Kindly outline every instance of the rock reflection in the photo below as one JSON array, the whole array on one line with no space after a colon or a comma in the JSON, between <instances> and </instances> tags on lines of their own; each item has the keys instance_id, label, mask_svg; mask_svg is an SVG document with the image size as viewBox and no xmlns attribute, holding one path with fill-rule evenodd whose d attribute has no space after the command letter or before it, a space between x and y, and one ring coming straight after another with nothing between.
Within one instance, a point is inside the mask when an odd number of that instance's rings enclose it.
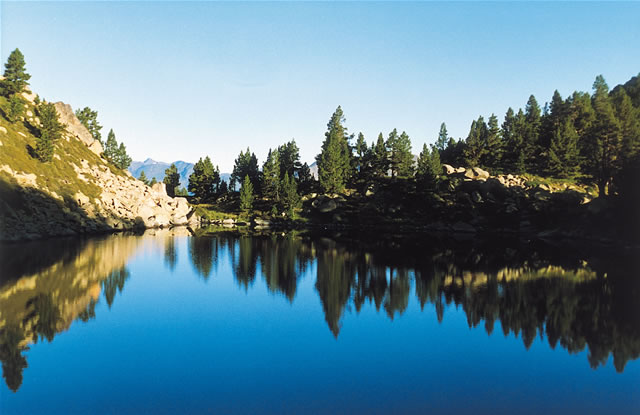
<instances>
[{"instance_id":1,"label":"rock reflection","mask_svg":"<svg viewBox=\"0 0 640 415\"><path fill-rule=\"evenodd\" d=\"M12 259L2 264L2 273L9 278L3 278L0 288L0 359L2 363L4 379L11 390L17 391L22 382L22 370L28 366L23 354L30 344L45 340L51 342L57 334L69 328L73 321L78 320L86 322L95 317L95 307L102 291L109 308L113 303L117 292L122 291L129 274L125 266L130 256L138 249L141 237L119 235L99 239L81 240L62 240L2 246L3 257ZM39 249L34 256L34 248Z\"/></svg>"}]
</instances>

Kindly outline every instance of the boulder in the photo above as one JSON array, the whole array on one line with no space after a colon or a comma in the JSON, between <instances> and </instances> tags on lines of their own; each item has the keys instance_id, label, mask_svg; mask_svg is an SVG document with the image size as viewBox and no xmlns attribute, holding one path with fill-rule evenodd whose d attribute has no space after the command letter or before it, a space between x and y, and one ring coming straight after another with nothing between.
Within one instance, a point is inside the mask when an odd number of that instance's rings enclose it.
<instances>
[{"instance_id":1,"label":"boulder","mask_svg":"<svg viewBox=\"0 0 640 415\"><path fill-rule=\"evenodd\" d=\"M445 174L450 175L456 173L456 169L452 166L447 164L442 164L443 172Z\"/></svg>"},{"instance_id":2,"label":"boulder","mask_svg":"<svg viewBox=\"0 0 640 415\"><path fill-rule=\"evenodd\" d=\"M224 225L233 225L235 224L235 220L231 218L227 218L222 221L223 226Z\"/></svg>"},{"instance_id":3,"label":"boulder","mask_svg":"<svg viewBox=\"0 0 640 415\"><path fill-rule=\"evenodd\" d=\"M475 168L470 168L465 170L464 175L466 178L474 180L485 180L489 178L490 177L489 173L477 167L473 167Z\"/></svg>"},{"instance_id":4,"label":"boulder","mask_svg":"<svg viewBox=\"0 0 640 415\"><path fill-rule=\"evenodd\" d=\"M7 133L7 129L5 127L1 126L0 127L0 132L5 134Z\"/></svg>"},{"instance_id":5,"label":"boulder","mask_svg":"<svg viewBox=\"0 0 640 415\"><path fill-rule=\"evenodd\" d=\"M168 196L166 192L166 187L165 183L161 182L157 182L151 187L154 192L155 192L157 196L165 197L169 197Z\"/></svg>"},{"instance_id":6,"label":"boulder","mask_svg":"<svg viewBox=\"0 0 640 415\"><path fill-rule=\"evenodd\" d=\"M478 167L473 167L472 169L474 173L475 173L477 178L486 179L487 179L490 177L490 173Z\"/></svg>"}]
</instances>

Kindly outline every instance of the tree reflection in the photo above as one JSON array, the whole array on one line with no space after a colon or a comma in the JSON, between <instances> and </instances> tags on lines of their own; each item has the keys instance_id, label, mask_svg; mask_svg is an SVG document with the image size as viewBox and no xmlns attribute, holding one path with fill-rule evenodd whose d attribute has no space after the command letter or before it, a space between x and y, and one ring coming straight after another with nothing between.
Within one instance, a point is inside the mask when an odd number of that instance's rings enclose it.
<instances>
[{"instance_id":1,"label":"tree reflection","mask_svg":"<svg viewBox=\"0 0 640 415\"><path fill-rule=\"evenodd\" d=\"M51 294L40 294L26 302L28 307L33 307L33 311L27 317L27 319L33 321L33 341L36 342L40 339L45 339L50 342L52 341L57 331L58 324L62 322L60 310L54 302Z\"/></svg>"},{"instance_id":2,"label":"tree reflection","mask_svg":"<svg viewBox=\"0 0 640 415\"><path fill-rule=\"evenodd\" d=\"M167 267L172 271L175 269L177 261L177 253L175 243L175 236L170 236L165 239L164 254L164 262Z\"/></svg>"},{"instance_id":3,"label":"tree reflection","mask_svg":"<svg viewBox=\"0 0 640 415\"><path fill-rule=\"evenodd\" d=\"M198 274L206 281L210 276L213 267L217 265L219 250L220 239L214 237L204 236L189 238L189 253L192 265Z\"/></svg>"},{"instance_id":4,"label":"tree reflection","mask_svg":"<svg viewBox=\"0 0 640 415\"><path fill-rule=\"evenodd\" d=\"M24 339L23 331L16 325L11 325L4 328L0 333L0 361L2 361L2 366L3 376L8 387L14 392L18 390L22 383L23 377L22 371L28 366L26 359L21 353L29 348L20 346Z\"/></svg>"},{"instance_id":5,"label":"tree reflection","mask_svg":"<svg viewBox=\"0 0 640 415\"><path fill-rule=\"evenodd\" d=\"M118 270L114 271L106 278L102 282L104 293L105 299L107 302L109 308L111 308L115 298L117 292L121 293L124 287L125 282L130 276L129 272L124 266Z\"/></svg>"}]
</instances>

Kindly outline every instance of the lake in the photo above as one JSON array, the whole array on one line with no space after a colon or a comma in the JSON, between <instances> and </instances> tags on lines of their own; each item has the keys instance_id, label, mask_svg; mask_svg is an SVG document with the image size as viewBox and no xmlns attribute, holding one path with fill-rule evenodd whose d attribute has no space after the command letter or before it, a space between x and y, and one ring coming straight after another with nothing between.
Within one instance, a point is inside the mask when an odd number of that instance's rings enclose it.
<instances>
[{"instance_id":1,"label":"lake","mask_svg":"<svg viewBox=\"0 0 640 415\"><path fill-rule=\"evenodd\" d=\"M556 245L513 240L456 239L429 235L380 236L375 234L343 235L292 234L244 235L230 231L192 236L183 228L89 238L57 239L0 246L0 356L3 379L0 383L0 410L1 414L276 413L451 413L557 414L640 413L640 281L638 257L629 250Z\"/></svg>"}]
</instances>

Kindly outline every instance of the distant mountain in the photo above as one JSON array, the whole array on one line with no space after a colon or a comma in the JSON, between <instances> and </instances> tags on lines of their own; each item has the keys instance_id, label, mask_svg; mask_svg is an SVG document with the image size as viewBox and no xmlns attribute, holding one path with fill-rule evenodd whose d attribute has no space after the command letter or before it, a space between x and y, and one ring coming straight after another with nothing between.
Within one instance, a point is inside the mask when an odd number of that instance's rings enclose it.
<instances>
[{"instance_id":1,"label":"distant mountain","mask_svg":"<svg viewBox=\"0 0 640 415\"><path fill-rule=\"evenodd\" d=\"M138 161L132 162L128 169L131 174L135 177L138 178L143 170L147 178L150 180L155 177L157 181L163 181L165 174L165 170L169 168L172 163L160 162L149 158L142 162ZM182 161L174 161L175 164L180 175L180 186L186 189L188 186L188 180L189 176L193 171L194 164ZM220 173L221 180L228 182L230 177L230 173Z\"/></svg>"},{"instance_id":2,"label":"distant mountain","mask_svg":"<svg viewBox=\"0 0 640 415\"><path fill-rule=\"evenodd\" d=\"M319 176L318 173L318 169L317 162L314 161L309 167L310 168L310 172L313 178L317 180L318 180Z\"/></svg>"}]
</instances>

